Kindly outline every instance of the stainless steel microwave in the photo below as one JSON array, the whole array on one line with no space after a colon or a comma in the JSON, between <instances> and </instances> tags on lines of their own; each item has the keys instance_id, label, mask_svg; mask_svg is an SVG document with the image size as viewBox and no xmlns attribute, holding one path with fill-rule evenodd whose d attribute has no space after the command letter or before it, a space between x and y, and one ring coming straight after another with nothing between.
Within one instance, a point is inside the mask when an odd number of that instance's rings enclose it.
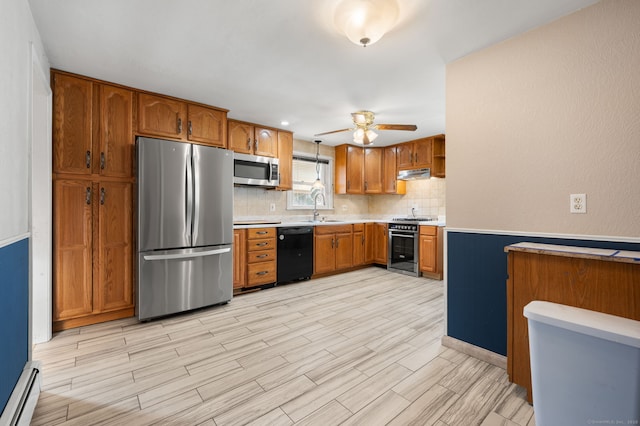
<instances>
[{"instance_id":1,"label":"stainless steel microwave","mask_svg":"<svg viewBox=\"0 0 640 426\"><path fill-rule=\"evenodd\" d=\"M279 186L279 160L275 158L236 153L234 153L234 184L239 185L243 185L267 187L275 187Z\"/></svg>"}]
</instances>

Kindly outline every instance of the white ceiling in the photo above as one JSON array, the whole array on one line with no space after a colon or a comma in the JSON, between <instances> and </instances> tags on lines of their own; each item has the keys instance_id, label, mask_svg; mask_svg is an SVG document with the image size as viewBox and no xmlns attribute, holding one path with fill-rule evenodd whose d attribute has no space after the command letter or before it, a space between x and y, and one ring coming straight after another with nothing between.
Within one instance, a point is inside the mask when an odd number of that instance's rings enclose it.
<instances>
[{"instance_id":1,"label":"white ceiling","mask_svg":"<svg viewBox=\"0 0 640 426\"><path fill-rule=\"evenodd\" d=\"M445 132L445 65L458 58L554 20L594 3L598 0L397 0L401 9L399 23L377 43L365 48L356 46L334 28L331 13L338 0L29 0L51 67L100 79L229 109L229 117L281 128L281 120L287 120L297 139L313 140L316 133L351 127L351 112L362 109L375 111L377 123L417 124L417 132L379 131L376 147ZM351 142L350 132L320 138L329 145Z\"/></svg>"}]
</instances>

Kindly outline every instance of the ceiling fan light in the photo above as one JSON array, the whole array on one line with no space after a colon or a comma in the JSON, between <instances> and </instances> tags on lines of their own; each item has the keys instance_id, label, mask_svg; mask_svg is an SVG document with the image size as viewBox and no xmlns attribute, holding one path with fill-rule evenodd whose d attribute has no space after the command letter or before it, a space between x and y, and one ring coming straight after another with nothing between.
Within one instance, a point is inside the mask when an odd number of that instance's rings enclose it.
<instances>
[{"instance_id":1,"label":"ceiling fan light","mask_svg":"<svg viewBox=\"0 0 640 426\"><path fill-rule=\"evenodd\" d=\"M367 130L366 133L367 137L370 142L373 142L378 136L379 135L372 130Z\"/></svg>"},{"instance_id":2,"label":"ceiling fan light","mask_svg":"<svg viewBox=\"0 0 640 426\"><path fill-rule=\"evenodd\" d=\"M396 0L342 0L335 9L334 22L337 28L350 39L354 43L365 47L376 42L395 25L399 14L398 5Z\"/></svg>"},{"instance_id":3,"label":"ceiling fan light","mask_svg":"<svg viewBox=\"0 0 640 426\"><path fill-rule=\"evenodd\" d=\"M365 132L363 128L357 128L354 133L353 135L354 137L354 141L357 140L358 140L362 141L364 137Z\"/></svg>"}]
</instances>

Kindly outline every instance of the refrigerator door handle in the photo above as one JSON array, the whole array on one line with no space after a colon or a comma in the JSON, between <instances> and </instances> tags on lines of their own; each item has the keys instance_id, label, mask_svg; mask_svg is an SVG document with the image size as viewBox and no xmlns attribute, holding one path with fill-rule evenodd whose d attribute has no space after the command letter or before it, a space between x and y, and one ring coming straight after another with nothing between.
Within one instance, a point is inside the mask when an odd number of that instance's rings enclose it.
<instances>
[{"instance_id":1,"label":"refrigerator door handle","mask_svg":"<svg viewBox=\"0 0 640 426\"><path fill-rule=\"evenodd\" d=\"M221 249L217 249L192 253L167 254L159 255L143 255L144 260L150 261L159 260L170 260L192 258L202 257L221 254L230 252L232 248L225 248Z\"/></svg>"},{"instance_id":2,"label":"refrigerator door handle","mask_svg":"<svg viewBox=\"0 0 640 426\"><path fill-rule=\"evenodd\" d=\"M186 194L185 205L185 215L186 221L185 232L188 245L192 245L194 239L192 235L193 229L193 169L191 158L191 156L189 156L186 162L186 185L185 190Z\"/></svg>"},{"instance_id":3,"label":"refrigerator door handle","mask_svg":"<svg viewBox=\"0 0 640 426\"><path fill-rule=\"evenodd\" d=\"M201 176L199 151L192 148L192 170L193 178L192 176L193 187L192 192L193 196L193 213L192 236L192 244L195 245L197 240L200 218L200 206L201 202L200 197Z\"/></svg>"}]
</instances>

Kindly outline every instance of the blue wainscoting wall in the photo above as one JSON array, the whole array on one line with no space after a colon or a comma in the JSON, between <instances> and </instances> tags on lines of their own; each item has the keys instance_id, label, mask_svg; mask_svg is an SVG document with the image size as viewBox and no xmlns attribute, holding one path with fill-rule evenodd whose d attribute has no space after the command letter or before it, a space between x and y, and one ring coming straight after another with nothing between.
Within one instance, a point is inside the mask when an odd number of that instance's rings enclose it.
<instances>
[{"instance_id":1,"label":"blue wainscoting wall","mask_svg":"<svg viewBox=\"0 0 640 426\"><path fill-rule=\"evenodd\" d=\"M27 238L0 248L0 413L3 411L28 359L29 335L29 239Z\"/></svg>"},{"instance_id":2,"label":"blue wainscoting wall","mask_svg":"<svg viewBox=\"0 0 640 426\"><path fill-rule=\"evenodd\" d=\"M640 251L640 244L632 243L520 236L448 231L447 236L448 275L447 282L447 332L449 336L502 355L506 355L507 336L506 309L507 255L504 251L505 246L523 241L552 244Z\"/></svg>"}]
</instances>

